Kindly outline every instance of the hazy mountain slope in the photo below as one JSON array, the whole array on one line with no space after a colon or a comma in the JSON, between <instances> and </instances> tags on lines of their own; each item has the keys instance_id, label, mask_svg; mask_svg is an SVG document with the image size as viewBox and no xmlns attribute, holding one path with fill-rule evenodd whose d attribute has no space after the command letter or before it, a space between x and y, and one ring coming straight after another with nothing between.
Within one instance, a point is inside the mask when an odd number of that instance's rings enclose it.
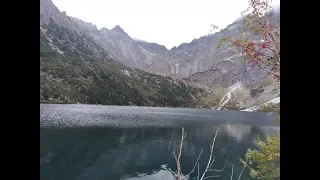
<instances>
[{"instance_id":1,"label":"hazy mountain slope","mask_svg":"<svg viewBox=\"0 0 320 180\"><path fill-rule=\"evenodd\" d=\"M176 78L185 78L195 73L208 71L212 69L220 70L215 75L223 78L228 85L231 85L233 80L239 80L245 72L245 68L239 60L241 56L232 51L228 46L224 46L220 49L215 49L222 36L222 33L217 33L210 35L206 35L197 39L195 39L189 43L184 43L178 46L168 50L162 45L132 39L119 25L110 30L103 28L99 31L95 25L83 21L76 18L69 17L59 11L50 0L42 0L40 9L43 15L45 14L42 21L47 22L49 21L48 17L50 17L58 24L63 25L78 32L91 37L103 48L117 61L130 67L135 67L150 73L168 76L173 76ZM229 35L236 36L240 34L238 29L241 25L240 19L227 26L227 32ZM269 16L279 17L279 7L277 11ZM234 76L225 78L224 75L230 73L236 75ZM231 62L236 61L236 65ZM255 78L255 75L249 78ZM280 22L277 22L278 27Z\"/></svg>"},{"instance_id":2,"label":"hazy mountain slope","mask_svg":"<svg viewBox=\"0 0 320 180\"><path fill-rule=\"evenodd\" d=\"M84 28L78 26L78 21L65 15L64 13L58 11L51 1L47 0L41 0L40 13L40 102L78 103L101 104L128 105L163 106L191 106L194 102L194 97L203 90L187 86L183 82L179 81L174 82L172 78L149 74L137 69L130 68L115 61L113 56L100 45L94 38L92 34L83 30Z\"/></svg>"},{"instance_id":3,"label":"hazy mountain slope","mask_svg":"<svg viewBox=\"0 0 320 180\"><path fill-rule=\"evenodd\" d=\"M144 87L136 91L137 95L144 94L142 104L147 105L154 103L148 101L158 96L163 98L174 97L181 92L186 99L170 98L174 100L180 99L179 104L194 102L189 99L196 99L196 104L201 107L218 107L222 97L228 93L228 88L241 81L241 87L232 93L226 105L229 109L236 105L239 110L265 102L279 95L279 84L274 84L267 75L254 68L248 68L243 61L243 57L231 49L229 45L225 45L218 49L216 47L223 33L217 33L201 37L189 43L184 43L169 50L165 46L140 40L134 40L119 26L110 29L103 28L98 30L96 26L76 18L67 16L64 12L60 12L50 0L40 0L40 24L43 41L43 47L50 46L42 49L42 55L40 60L44 69L40 72L47 77L72 73L70 69L76 67L78 73L66 77L73 77L86 78L87 88L91 87L94 99L85 99L78 102L101 103L107 104L119 102L107 102L98 98L102 94L111 96L110 92L102 92L98 95L95 89L105 89L112 88L117 91L121 90L120 94L128 94L131 81L137 81L141 83L134 87ZM227 27L227 35L237 36L242 35L238 29L241 25L240 18ZM77 89L72 94L80 94L85 97L88 93L79 93L78 81L70 82L75 87L59 86L65 89ZM189 94L189 88L194 93L199 89L206 89L207 97L198 99L197 93ZM113 85L105 88L106 81L102 79L101 71L107 77L112 76ZM47 34L48 26L52 22L53 26L59 27ZM62 36L60 31L67 30L73 35ZM137 97L134 101L124 98L123 102L132 102L137 105ZM167 92L164 87L171 86L176 90ZM168 78L144 73L143 71L155 74L172 77ZM279 10L269 16L279 18ZM95 75L81 74L86 72L96 72ZM77 101L77 96L73 95L72 103ZM154 79L161 79L162 83L157 84ZM253 36L245 31L244 36L250 37ZM55 58L59 60L47 61L46 59ZM51 80L50 82L57 82L61 83L61 80ZM53 84L48 90L52 94ZM42 94L42 99L49 99ZM275 25L279 26L280 22L276 21ZM127 67L137 68L144 71L133 69ZM93 81L93 76L97 76ZM259 92L257 97L255 92ZM81 62L75 61L81 59Z\"/></svg>"},{"instance_id":4,"label":"hazy mountain slope","mask_svg":"<svg viewBox=\"0 0 320 180\"><path fill-rule=\"evenodd\" d=\"M218 77L218 81L222 81L228 85L233 84L233 81L241 80L245 80L249 83L257 81L257 73L246 74L246 68L241 60L241 56L232 51L228 46L224 46L220 49L215 48L222 36L222 33L216 33L212 35L207 35L194 40L189 43L184 43L178 46L168 50L162 45L154 43L149 43L145 41L133 40L119 25L110 30L103 28L99 31L94 24L84 22L76 18L69 17L62 13L54 6L50 0L42 0L42 8L47 10L42 14L47 14L42 19L47 22L49 16L57 23L66 26L78 32L91 37L117 61L130 67L135 67L150 73L168 76L173 76L176 78L183 78L188 77L195 73L215 70L215 76ZM240 34L238 28L242 22L238 20L228 26L227 31L228 35L236 36ZM279 17L279 12L277 12L271 16Z\"/></svg>"},{"instance_id":5,"label":"hazy mountain slope","mask_svg":"<svg viewBox=\"0 0 320 180\"><path fill-rule=\"evenodd\" d=\"M227 109L236 109L238 110L261 104L280 96L280 84L276 82L266 73L257 67L251 68L245 65L244 58L241 54L235 52L230 48L230 44L227 44L219 49L212 49L213 53L213 56L211 60L212 64L208 70L194 73L188 76L188 81L193 84L195 84L199 87L203 87L210 93L207 97L200 100L199 103L200 106L211 107L216 108L220 106L223 101L223 97L229 97L229 93L228 88L230 88L239 82L241 82L241 87L235 91L233 91L225 107ZM241 21L237 20L232 24L227 27L227 35L235 37L242 35L244 37L254 41L260 41L259 37L255 37L244 28L242 34L238 29L241 25ZM280 12L278 7L277 11L270 13L268 18L274 18L275 21L271 21L273 26L280 27ZM210 42L214 42L214 37L220 39L222 35L221 33L217 33L206 37ZM214 47L216 47L216 43L213 43Z\"/></svg>"},{"instance_id":6,"label":"hazy mountain slope","mask_svg":"<svg viewBox=\"0 0 320 180\"><path fill-rule=\"evenodd\" d=\"M60 25L65 26L81 34L85 34L93 38L103 48L107 51L111 53L112 57L117 61L121 63L130 67L134 67L155 74L166 75L170 75L170 65L167 60L155 53L150 52L142 47L137 43L119 26L114 27L113 29L109 30L105 28L98 30L96 26L91 23L88 23L76 18L70 17L63 13L58 10L51 0L40 0L40 11L41 17L40 24L47 23L49 22L49 18L52 18L56 23Z\"/></svg>"}]
</instances>

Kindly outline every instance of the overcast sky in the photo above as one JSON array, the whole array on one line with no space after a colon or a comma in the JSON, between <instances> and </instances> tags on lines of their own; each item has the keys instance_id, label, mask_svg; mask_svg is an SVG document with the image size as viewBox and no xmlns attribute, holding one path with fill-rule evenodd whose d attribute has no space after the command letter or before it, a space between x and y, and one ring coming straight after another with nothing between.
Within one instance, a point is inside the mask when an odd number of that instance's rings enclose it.
<instances>
[{"instance_id":1,"label":"overcast sky","mask_svg":"<svg viewBox=\"0 0 320 180\"><path fill-rule=\"evenodd\" d=\"M98 29L105 27L111 30L114 26L118 25L133 38L139 39L164 45L169 49L182 43L187 42L191 42L193 39L198 38L209 33L212 24L218 25L222 29L235 20L241 15L241 11L245 10L248 5L248 0L53 0L54 4L58 7L60 11L66 11L67 15L72 16L97 25ZM281 0L273 0L273 4L279 4Z\"/></svg>"}]
</instances>

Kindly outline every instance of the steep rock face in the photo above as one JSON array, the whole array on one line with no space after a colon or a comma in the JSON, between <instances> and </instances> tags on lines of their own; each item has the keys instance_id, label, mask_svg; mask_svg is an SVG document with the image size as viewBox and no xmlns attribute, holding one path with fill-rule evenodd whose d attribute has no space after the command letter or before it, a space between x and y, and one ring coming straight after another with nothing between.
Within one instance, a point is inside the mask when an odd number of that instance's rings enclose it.
<instances>
[{"instance_id":1,"label":"steep rock face","mask_svg":"<svg viewBox=\"0 0 320 180\"><path fill-rule=\"evenodd\" d=\"M153 45L155 43L137 42L151 52L156 52L169 62L171 66L171 75L175 78L187 78L202 85L210 84L211 85L219 83L226 87L230 86L240 80L245 85L250 85L258 83L265 75L262 71L262 73L256 68L250 68L245 65L243 56L231 48L229 44L224 45L217 49L218 42L224 35L219 32L214 34L201 37L199 39L195 39L189 43L185 43L166 51L164 49L160 49L161 45ZM238 30L241 25L241 19L238 19L227 27L226 34L235 37L239 36L252 37L252 34L245 31L242 33ZM268 16L279 19L279 12L277 11ZM277 26L281 25L278 19L273 25ZM259 41L258 37L253 37L252 40Z\"/></svg>"},{"instance_id":2,"label":"steep rock face","mask_svg":"<svg viewBox=\"0 0 320 180\"><path fill-rule=\"evenodd\" d=\"M143 71L122 64L115 60L113 53L109 53L96 38L104 38L103 31L112 31L106 34L116 34L109 38L115 37L122 38L130 38L120 27L116 27L112 30L103 29L99 31L96 27L89 23L86 23L76 18L72 18L61 12L48 0L41 0L40 13L40 102L105 104L123 105L164 106L192 106L195 97L201 93L201 89L190 87L180 81L175 81L171 78L147 73ZM124 48L128 46L135 46L135 44L126 44ZM117 40L117 43L124 43ZM104 41L112 43L114 41Z\"/></svg>"},{"instance_id":3,"label":"steep rock face","mask_svg":"<svg viewBox=\"0 0 320 180\"><path fill-rule=\"evenodd\" d=\"M129 35L122 30L120 26L116 26L114 29L108 30L104 28L100 30L100 35L94 36L95 40L101 44L103 48L111 52L118 61L128 66L133 67L155 74L166 75L170 75L170 64L163 58L158 54L154 52L151 52L147 50L134 41Z\"/></svg>"},{"instance_id":4,"label":"steep rock face","mask_svg":"<svg viewBox=\"0 0 320 180\"><path fill-rule=\"evenodd\" d=\"M113 58L125 65L143 70L150 73L168 76L171 74L169 62L165 59L156 53L151 52L147 50L142 47L137 43L118 25L110 30L103 28L98 30L96 26L91 23L85 22L77 18L67 16L65 13L59 11L57 7L53 4L51 0L40 0L40 25L47 24L50 22L50 17L56 23L62 26L67 27L77 32L77 33L85 35L94 39L98 43L107 51L108 51Z\"/></svg>"},{"instance_id":5,"label":"steep rock face","mask_svg":"<svg viewBox=\"0 0 320 180\"><path fill-rule=\"evenodd\" d=\"M228 44L223 45L218 49L216 48L219 41L224 35L220 32L199 38L194 40L190 43L186 43L182 44L176 48L169 50L171 59L177 65L176 76L183 78L189 78L192 82L197 82L203 85L213 85L218 83L226 87L233 85L238 81L240 81L246 86L254 85L260 82L266 75L257 68L250 68L245 63L243 55L237 52ZM227 36L231 36L236 38L241 36L254 41L260 41L261 39L248 32L245 27L242 27L242 33L239 29L242 25L241 19L238 19L227 27L225 32ZM279 7L278 10L269 14L269 18L272 18L276 21L271 21L273 26L280 27Z\"/></svg>"}]
</instances>

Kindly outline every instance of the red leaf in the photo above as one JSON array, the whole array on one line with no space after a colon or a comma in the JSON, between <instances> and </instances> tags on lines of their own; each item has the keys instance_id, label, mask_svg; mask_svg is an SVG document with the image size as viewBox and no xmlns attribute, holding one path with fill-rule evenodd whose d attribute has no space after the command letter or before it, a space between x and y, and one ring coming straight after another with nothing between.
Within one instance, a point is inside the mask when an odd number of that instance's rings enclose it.
<instances>
[{"instance_id":1,"label":"red leaf","mask_svg":"<svg viewBox=\"0 0 320 180\"><path fill-rule=\"evenodd\" d=\"M248 46L252 46L256 44L254 42L250 42L249 41Z\"/></svg>"},{"instance_id":2,"label":"red leaf","mask_svg":"<svg viewBox=\"0 0 320 180\"><path fill-rule=\"evenodd\" d=\"M262 45L262 48L266 48L267 47L267 43L265 41Z\"/></svg>"}]
</instances>

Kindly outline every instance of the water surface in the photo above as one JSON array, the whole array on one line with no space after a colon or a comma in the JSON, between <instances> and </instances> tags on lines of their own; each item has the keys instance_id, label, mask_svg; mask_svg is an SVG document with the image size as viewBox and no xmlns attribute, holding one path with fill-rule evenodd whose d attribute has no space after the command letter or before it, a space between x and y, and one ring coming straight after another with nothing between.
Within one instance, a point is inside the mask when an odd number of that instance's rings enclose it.
<instances>
[{"instance_id":1,"label":"water surface","mask_svg":"<svg viewBox=\"0 0 320 180\"><path fill-rule=\"evenodd\" d=\"M59 180L66 179L71 180L75 179L86 180L93 179L98 180L135 179L148 180L173 179L167 168L175 169L175 161L172 152L181 140L181 127L185 127L187 134L184 144L181 166L184 174L190 172L202 148L203 152L200 161L200 174L204 169L208 160L209 145L218 127L219 131L215 144L214 154L216 158L212 168L222 169L229 156L229 160L223 172L207 175L220 175L220 179L230 179L232 163L234 166L234 178L238 176L242 168L238 158L243 158L244 154L248 148L254 148L252 141L256 136L278 131L279 127L272 122L274 117L261 113L226 111L218 111L202 109L171 108L135 107L88 105L60 105L40 104L40 178L44 180L55 179ZM241 179L250 179L246 169ZM191 174L190 180L196 178L197 171Z\"/></svg>"}]
</instances>

